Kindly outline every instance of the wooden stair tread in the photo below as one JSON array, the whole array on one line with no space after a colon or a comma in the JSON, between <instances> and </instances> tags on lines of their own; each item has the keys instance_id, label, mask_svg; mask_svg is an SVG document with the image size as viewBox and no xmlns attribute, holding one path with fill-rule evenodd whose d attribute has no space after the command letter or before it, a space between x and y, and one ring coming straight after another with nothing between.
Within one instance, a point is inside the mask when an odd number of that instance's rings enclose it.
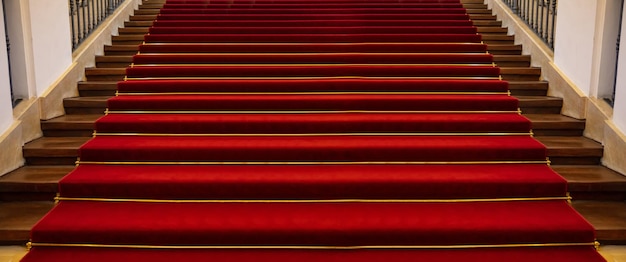
<instances>
[{"instance_id":1,"label":"wooden stair tread","mask_svg":"<svg viewBox=\"0 0 626 262\"><path fill-rule=\"evenodd\" d=\"M598 241L604 244L626 244L626 202L620 201L573 201L572 206L596 228Z\"/></svg>"},{"instance_id":2,"label":"wooden stair tread","mask_svg":"<svg viewBox=\"0 0 626 262\"><path fill-rule=\"evenodd\" d=\"M67 166L24 166L0 177L0 192L58 192L58 181L76 167L69 165ZM603 166L556 165L551 167L568 181L568 187L570 192L574 191L597 192L607 191L616 192L626 192L626 176L620 174Z\"/></svg>"},{"instance_id":3,"label":"wooden stair tread","mask_svg":"<svg viewBox=\"0 0 626 262\"><path fill-rule=\"evenodd\" d=\"M148 33L151 25L143 26L126 27L118 29L119 35L131 36L132 35L139 36L143 36ZM485 26L475 25L478 33L486 34L499 35L507 35L508 31L508 28L489 26Z\"/></svg>"},{"instance_id":4,"label":"wooden stair tread","mask_svg":"<svg viewBox=\"0 0 626 262\"><path fill-rule=\"evenodd\" d=\"M74 166L24 166L13 171L1 177L0 178L0 192L52 192L56 193L58 190L58 183L60 179L74 169Z\"/></svg>"},{"instance_id":5,"label":"wooden stair tread","mask_svg":"<svg viewBox=\"0 0 626 262\"><path fill-rule=\"evenodd\" d=\"M126 62L130 63L133 59L133 55L101 55L96 57L96 62ZM530 55L494 55L494 62L511 61L515 61L530 62Z\"/></svg>"},{"instance_id":6,"label":"wooden stair tread","mask_svg":"<svg viewBox=\"0 0 626 262\"><path fill-rule=\"evenodd\" d=\"M548 154L550 157L555 156L559 157L566 156L573 156L577 157L586 156L602 156L602 145L587 138L581 137L549 136L539 136L534 137L548 147ZM78 148L90 139L90 137L42 137L26 144L24 147L24 157L44 157L51 156L76 157Z\"/></svg>"},{"instance_id":7,"label":"wooden stair tread","mask_svg":"<svg viewBox=\"0 0 626 262\"><path fill-rule=\"evenodd\" d=\"M530 119L533 124L533 129L560 129L564 128L579 129L584 129L585 125L585 121L577 119L558 114L525 114L525 116Z\"/></svg>"},{"instance_id":8,"label":"wooden stair tread","mask_svg":"<svg viewBox=\"0 0 626 262\"><path fill-rule=\"evenodd\" d=\"M34 202L28 201L26 202L0 202L0 210L4 211L0 213L0 243L5 244L24 244L30 239L30 230L38 220L42 217L54 206L53 202L36 201Z\"/></svg>"},{"instance_id":9,"label":"wooden stair tread","mask_svg":"<svg viewBox=\"0 0 626 262\"><path fill-rule=\"evenodd\" d=\"M77 151L79 147L90 139L89 137L43 137L32 141L24 145L24 157L77 157Z\"/></svg>"},{"instance_id":10,"label":"wooden stair tread","mask_svg":"<svg viewBox=\"0 0 626 262\"><path fill-rule=\"evenodd\" d=\"M594 156L601 157L603 154L603 146L599 143L585 137L552 136L536 136L535 138L545 145L548 149L548 155L551 157L557 156L558 157L576 157L585 155L586 156Z\"/></svg>"},{"instance_id":11,"label":"wooden stair tread","mask_svg":"<svg viewBox=\"0 0 626 262\"><path fill-rule=\"evenodd\" d=\"M66 102L71 102L72 106L86 107L95 106L106 106L106 100L112 96L91 96L89 97L74 97L65 99ZM527 104L538 104L543 102L548 104L543 106L555 106L553 104L562 102L562 99L557 97L539 96L516 96L520 101L520 105Z\"/></svg>"},{"instance_id":12,"label":"wooden stair tread","mask_svg":"<svg viewBox=\"0 0 626 262\"><path fill-rule=\"evenodd\" d=\"M535 75L539 76L541 73L541 68L531 67L501 67L500 69L502 75ZM110 75L125 75L126 68L97 68L94 67L90 68L85 68L87 76L91 75L95 76Z\"/></svg>"},{"instance_id":13,"label":"wooden stair tread","mask_svg":"<svg viewBox=\"0 0 626 262\"><path fill-rule=\"evenodd\" d=\"M559 165L553 165L552 168L567 180L569 191L602 192L600 191L622 192L626 192L626 176L616 172L603 166ZM57 192L58 189L57 184L61 178L74 169L75 166L24 166L0 177L0 192L18 192L22 191L35 192Z\"/></svg>"},{"instance_id":14,"label":"wooden stair tread","mask_svg":"<svg viewBox=\"0 0 626 262\"><path fill-rule=\"evenodd\" d=\"M626 243L626 203L618 201L573 201L572 206L579 212L597 229L597 240L604 244L621 244ZM0 214L0 242L5 243L24 243L28 241L29 237L29 232L33 225L46 213L55 205L51 202L47 202L40 201L36 202L0 202L0 210L8 210Z\"/></svg>"},{"instance_id":15,"label":"wooden stair tread","mask_svg":"<svg viewBox=\"0 0 626 262\"><path fill-rule=\"evenodd\" d=\"M551 167L569 181L569 191L601 191L626 192L626 176L623 175L606 167L598 165L596 166L568 165L555 165Z\"/></svg>"},{"instance_id":16,"label":"wooden stair tread","mask_svg":"<svg viewBox=\"0 0 626 262\"><path fill-rule=\"evenodd\" d=\"M41 121L42 130L57 129L83 129L87 128L90 129L94 129L94 122L103 115L90 114L88 115L65 115L54 118L49 120L45 120Z\"/></svg>"}]
</instances>

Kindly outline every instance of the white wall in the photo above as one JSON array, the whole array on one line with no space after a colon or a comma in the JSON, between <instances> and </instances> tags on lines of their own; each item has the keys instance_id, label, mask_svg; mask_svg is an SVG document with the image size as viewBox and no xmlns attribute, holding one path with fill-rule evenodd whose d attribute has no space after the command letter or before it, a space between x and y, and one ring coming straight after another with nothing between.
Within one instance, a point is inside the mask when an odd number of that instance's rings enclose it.
<instances>
[{"instance_id":1,"label":"white wall","mask_svg":"<svg viewBox=\"0 0 626 262\"><path fill-rule=\"evenodd\" d=\"M11 41L11 71L14 82L13 88L15 96L26 99L39 96L44 93L59 76L68 68L72 61L71 39L70 34L68 1L34 0L13 0L6 1L8 22L10 23L9 34Z\"/></svg>"},{"instance_id":2,"label":"white wall","mask_svg":"<svg viewBox=\"0 0 626 262\"><path fill-rule=\"evenodd\" d=\"M0 135L11 125L13 121L12 108L12 104L10 92L9 70L8 65L8 61L5 37L5 30L4 19L2 18L3 10L2 4L0 1L0 37L2 38L0 41Z\"/></svg>"},{"instance_id":3,"label":"white wall","mask_svg":"<svg viewBox=\"0 0 626 262\"><path fill-rule=\"evenodd\" d=\"M589 94L590 90L592 66L593 62L594 42L597 4L596 0L568 0L564 1L559 1L558 6L555 37L555 44L554 61L561 71L565 73L585 94Z\"/></svg>"},{"instance_id":4,"label":"white wall","mask_svg":"<svg viewBox=\"0 0 626 262\"><path fill-rule=\"evenodd\" d=\"M620 129L623 134L626 134L626 17L622 22L621 37L621 41L620 54L618 60L618 72L616 93L615 104L613 112L613 121L616 126ZM623 11L626 12L626 4Z\"/></svg>"},{"instance_id":5,"label":"white wall","mask_svg":"<svg viewBox=\"0 0 626 262\"><path fill-rule=\"evenodd\" d=\"M29 4L28 0L14 0L12 1L5 1L5 6L7 18L7 22L10 26L7 29L11 45L10 53L11 65L11 73L13 81L13 91L16 98L27 99L36 96L35 80L34 78L35 74L34 70L32 48Z\"/></svg>"},{"instance_id":6,"label":"white wall","mask_svg":"<svg viewBox=\"0 0 626 262\"><path fill-rule=\"evenodd\" d=\"M69 19L69 6L68 1L34 0L29 0L31 23L33 54L34 56L35 84L38 97L45 92L50 86L72 63L71 37Z\"/></svg>"},{"instance_id":7,"label":"white wall","mask_svg":"<svg viewBox=\"0 0 626 262\"><path fill-rule=\"evenodd\" d=\"M615 78L615 69L617 58L616 46L618 33L620 27L619 22L621 11L621 0L599 0L598 2L595 41L593 68L589 96L600 98L609 98L612 96Z\"/></svg>"}]
</instances>

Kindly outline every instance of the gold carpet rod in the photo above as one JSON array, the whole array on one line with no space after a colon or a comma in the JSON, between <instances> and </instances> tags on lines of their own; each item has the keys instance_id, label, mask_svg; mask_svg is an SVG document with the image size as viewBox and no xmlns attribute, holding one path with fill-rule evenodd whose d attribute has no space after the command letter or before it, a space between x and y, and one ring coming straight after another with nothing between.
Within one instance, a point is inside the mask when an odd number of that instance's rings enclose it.
<instances>
[{"instance_id":1,"label":"gold carpet rod","mask_svg":"<svg viewBox=\"0 0 626 262\"><path fill-rule=\"evenodd\" d=\"M463 133L454 132L448 133L431 133L427 132L421 133L343 133L98 133L94 131L93 133L93 137L102 136L140 136L149 137L153 136L176 137L313 137L336 136L532 136L532 132L521 132L517 133L511 132L510 133L504 132L500 133L496 132L479 132L473 133L469 132Z\"/></svg>"},{"instance_id":2,"label":"gold carpet rod","mask_svg":"<svg viewBox=\"0 0 626 262\"><path fill-rule=\"evenodd\" d=\"M338 246L310 245L304 246L290 245L286 246L254 245L243 245L239 246L235 245L224 246L214 245L188 245L184 246L178 245L143 245L121 244L105 244L65 243L45 243L31 242L27 243L27 249L34 247L78 247L101 248L119 248L142 249L267 249L271 249L275 250L282 249L293 250L297 249L314 250L339 250L384 249L464 249L487 248L512 248L535 247L567 247L584 246L599 247L599 242L595 241L588 243L523 243L501 244L475 244L443 245L372 245L350 246Z\"/></svg>"},{"instance_id":3,"label":"gold carpet rod","mask_svg":"<svg viewBox=\"0 0 626 262\"><path fill-rule=\"evenodd\" d=\"M540 164L549 165L550 163L549 159L543 160L523 160L501 161L345 161L341 162L337 161L86 161L78 159L75 163L78 165L488 165L511 164Z\"/></svg>"}]
</instances>

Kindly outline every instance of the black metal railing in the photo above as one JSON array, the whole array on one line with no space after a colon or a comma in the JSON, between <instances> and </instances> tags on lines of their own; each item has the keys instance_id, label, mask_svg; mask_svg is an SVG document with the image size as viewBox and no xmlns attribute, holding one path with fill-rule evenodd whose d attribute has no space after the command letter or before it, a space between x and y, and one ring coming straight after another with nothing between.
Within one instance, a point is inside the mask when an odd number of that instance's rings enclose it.
<instances>
[{"instance_id":1,"label":"black metal railing","mask_svg":"<svg viewBox=\"0 0 626 262\"><path fill-rule=\"evenodd\" d=\"M106 18L114 12L119 5L126 0L69 0L69 10L72 39L72 49L75 50Z\"/></svg>"},{"instance_id":2,"label":"black metal railing","mask_svg":"<svg viewBox=\"0 0 626 262\"><path fill-rule=\"evenodd\" d=\"M11 46L9 38L8 26L8 22L6 12L6 7L5 0L2 0L1 5L2 3L3 11L1 15L2 15L4 24L5 36L6 47L7 55L7 61L6 61L8 69L8 78L9 82L10 96L12 103L13 107L15 107L22 99L17 97L14 93L13 88L13 86L11 66L10 60Z\"/></svg>"},{"instance_id":3,"label":"black metal railing","mask_svg":"<svg viewBox=\"0 0 626 262\"><path fill-rule=\"evenodd\" d=\"M524 20L531 30L532 29L552 50L554 47L554 41L556 18L557 0L502 0L511 10L523 20Z\"/></svg>"}]
</instances>

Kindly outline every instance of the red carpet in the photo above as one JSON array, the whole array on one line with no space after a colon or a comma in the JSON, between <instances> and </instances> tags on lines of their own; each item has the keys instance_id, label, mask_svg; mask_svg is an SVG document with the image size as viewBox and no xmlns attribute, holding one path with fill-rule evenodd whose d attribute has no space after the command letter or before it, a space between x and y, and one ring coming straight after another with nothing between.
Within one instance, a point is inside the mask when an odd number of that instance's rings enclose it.
<instances>
[{"instance_id":1,"label":"red carpet","mask_svg":"<svg viewBox=\"0 0 626 262\"><path fill-rule=\"evenodd\" d=\"M78 167L60 182L59 204L32 229L32 249L22 261L451 261L605 261L594 249L595 231L568 203L567 182L549 167L545 147L532 137L531 122L519 113L519 101L508 94L508 85L459 0L305 0L208 1L196 0L168 0L127 69L127 78L118 84L118 95L108 100L108 114L96 122L95 137L80 148Z\"/></svg>"}]
</instances>

